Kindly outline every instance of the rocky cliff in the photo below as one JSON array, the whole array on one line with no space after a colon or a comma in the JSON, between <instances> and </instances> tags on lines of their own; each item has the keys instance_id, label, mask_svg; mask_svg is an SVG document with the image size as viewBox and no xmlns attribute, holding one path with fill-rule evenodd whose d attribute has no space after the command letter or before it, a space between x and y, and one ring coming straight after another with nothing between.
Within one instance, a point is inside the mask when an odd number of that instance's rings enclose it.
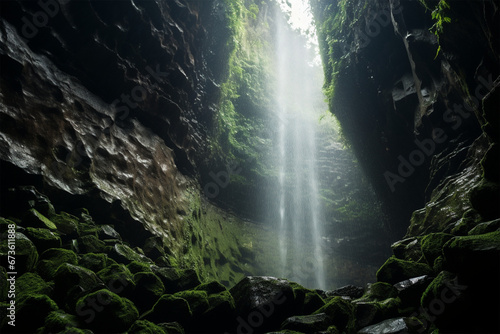
<instances>
[{"instance_id":1,"label":"rocky cliff","mask_svg":"<svg viewBox=\"0 0 500 334\"><path fill-rule=\"evenodd\" d=\"M498 8L493 1L470 2L422 1L363 1L356 3L325 1L313 1L316 16L326 78L325 89L329 97L330 107L341 123L345 134L392 218L392 227L395 234L401 236L408 226L408 219L414 210L424 207L413 214L410 236L437 230L452 231L465 215L465 220L497 218L499 214L495 204L498 200L498 175L496 166L498 159L498 119L496 115L499 67L498 44ZM483 157L487 163L479 164Z\"/></svg>"}]
</instances>

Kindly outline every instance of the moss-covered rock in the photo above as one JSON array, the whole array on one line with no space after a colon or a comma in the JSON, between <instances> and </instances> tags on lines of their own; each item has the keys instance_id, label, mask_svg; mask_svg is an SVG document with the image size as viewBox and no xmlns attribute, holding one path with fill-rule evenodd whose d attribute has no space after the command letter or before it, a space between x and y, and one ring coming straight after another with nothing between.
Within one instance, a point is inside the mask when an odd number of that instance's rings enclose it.
<instances>
[{"instance_id":1,"label":"moss-covered rock","mask_svg":"<svg viewBox=\"0 0 500 334\"><path fill-rule=\"evenodd\" d=\"M25 227L43 228L51 230L57 230L57 228L55 224L49 219L43 215L35 209L31 209L23 216L22 221L22 225Z\"/></svg>"},{"instance_id":2,"label":"moss-covered rock","mask_svg":"<svg viewBox=\"0 0 500 334\"><path fill-rule=\"evenodd\" d=\"M395 242L391 246L393 253L396 258L409 261L413 261L417 262L422 256L421 245L421 241L422 237L411 237Z\"/></svg>"},{"instance_id":3,"label":"moss-covered rock","mask_svg":"<svg viewBox=\"0 0 500 334\"><path fill-rule=\"evenodd\" d=\"M318 314L323 313L327 315L330 319L332 324L336 326L339 330L348 332L348 333L353 331L355 326L354 309L353 305L348 301L345 300L341 297L334 297L325 305L312 314Z\"/></svg>"},{"instance_id":4,"label":"moss-covered rock","mask_svg":"<svg viewBox=\"0 0 500 334\"><path fill-rule=\"evenodd\" d=\"M292 285L288 280L271 277L251 276L245 278L232 288L230 290L235 302L236 312L244 321L250 320L253 314L260 313L262 321L259 321L259 326L254 326L256 331L268 331L279 327L283 321L289 317L294 315L296 307L295 294L294 296ZM272 312L272 317L264 315Z\"/></svg>"},{"instance_id":5,"label":"moss-covered rock","mask_svg":"<svg viewBox=\"0 0 500 334\"><path fill-rule=\"evenodd\" d=\"M127 267L132 274L135 274L141 272L148 272L152 273L153 272L151 268L152 263L146 263L137 261L133 261L128 264L127 263Z\"/></svg>"},{"instance_id":6,"label":"moss-covered rock","mask_svg":"<svg viewBox=\"0 0 500 334\"><path fill-rule=\"evenodd\" d=\"M204 291L196 290L188 290L175 293L174 296L185 299L188 303L191 311L194 317L198 317L203 313L208 310L209 306L208 298L208 294Z\"/></svg>"},{"instance_id":7,"label":"moss-covered rock","mask_svg":"<svg viewBox=\"0 0 500 334\"><path fill-rule=\"evenodd\" d=\"M434 262L436 258L442 255L442 249L445 243L449 240L455 236L445 233L432 233L423 237L421 243L421 248L425 259L430 266L433 266Z\"/></svg>"},{"instance_id":8,"label":"moss-covered rock","mask_svg":"<svg viewBox=\"0 0 500 334\"><path fill-rule=\"evenodd\" d=\"M184 328L177 322L171 322L167 323L162 323L158 325L165 330L168 334L185 334Z\"/></svg>"},{"instance_id":9,"label":"moss-covered rock","mask_svg":"<svg viewBox=\"0 0 500 334\"><path fill-rule=\"evenodd\" d=\"M74 308L76 301L85 294L97 289L104 287L104 285L94 272L88 269L68 263L64 263L59 266L54 276L55 290L55 298L58 302L66 311L71 312Z\"/></svg>"},{"instance_id":10,"label":"moss-covered rock","mask_svg":"<svg viewBox=\"0 0 500 334\"><path fill-rule=\"evenodd\" d=\"M109 258L106 254L102 253L89 253L81 256L80 260L78 261L80 266L84 267L93 271L96 273L105 268L114 264L118 264L113 259Z\"/></svg>"},{"instance_id":11,"label":"moss-covered rock","mask_svg":"<svg viewBox=\"0 0 500 334\"><path fill-rule=\"evenodd\" d=\"M156 259L160 257L165 256L166 254L164 249L165 247L161 238L156 236L148 238L145 242L143 248L145 255L152 259Z\"/></svg>"},{"instance_id":12,"label":"moss-covered rock","mask_svg":"<svg viewBox=\"0 0 500 334\"><path fill-rule=\"evenodd\" d=\"M133 279L136 285L132 295L130 298L135 304L139 311L143 312L150 309L154 304L160 297L164 292L165 288L162 282L156 275L151 272L139 272L134 275Z\"/></svg>"},{"instance_id":13,"label":"moss-covered rock","mask_svg":"<svg viewBox=\"0 0 500 334\"><path fill-rule=\"evenodd\" d=\"M44 326L45 320L51 312L58 310L58 306L52 299L45 295L35 294L26 298L16 311L16 332L25 333L34 333L39 328Z\"/></svg>"},{"instance_id":14,"label":"moss-covered rock","mask_svg":"<svg viewBox=\"0 0 500 334\"><path fill-rule=\"evenodd\" d=\"M53 292L53 285L46 282L36 273L28 272L18 277L16 281L16 302L21 304L32 295L36 295L41 294L46 295L52 298Z\"/></svg>"},{"instance_id":15,"label":"moss-covered rock","mask_svg":"<svg viewBox=\"0 0 500 334\"><path fill-rule=\"evenodd\" d=\"M62 246L62 242L60 236L53 231L48 229L27 227L25 233L28 238L33 242L36 247L38 252L41 253L46 250L50 248L59 248Z\"/></svg>"},{"instance_id":16,"label":"moss-covered rock","mask_svg":"<svg viewBox=\"0 0 500 334\"><path fill-rule=\"evenodd\" d=\"M59 266L65 263L73 265L78 265L78 260L77 256L73 251L65 249L57 248L51 248L42 253L40 257L40 260L37 265L36 270L39 273L41 277L47 280L52 280Z\"/></svg>"},{"instance_id":17,"label":"moss-covered rock","mask_svg":"<svg viewBox=\"0 0 500 334\"><path fill-rule=\"evenodd\" d=\"M154 323L171 322L176 321L184 325L189 323L189 322L192 317L192 313L190 309L189 304L185 299L168 294L161 297L155 304L152 309L141 316L141 320L142 319L148 320Z\"/></svg>"},{"instance_id":18,"label":"moss-covered rock","mask_svg":"<svg viewBox=\"0 0 500 334\"><path fill-rule=\"evenodd\" d=\"M212 281L207 283L203 283L195 287L194 290L204 291L209 295L213 294L217 294L221 292L227 291L226 287L219 282L217 281Z\"/></svg>"},{"instance_id":19,"label":"moss-covered rock","mask_svg":"<svg viewBox=\"0 0 500 334\"><path fill-rule=\"evenodd\" d=\"M130 334L169 334L170 332L166 333L168 332L163 328L149 321L145 320L137 320L131 327L128 331L127 333Z\"/></svg>"},{"instance_id":20,"label":"moss-covered rock","mask_svg":"<svg viewBox=\"0 0 500 334\"><path fill-rule=\"evenodd\" d=\"M43 334L48 333L59 333L67 328L76 327L81 327L81 323L78 317L74 315L66 313L61 310L56 310L58 311L53 311L49 313L45 320Z\"/></svg>"},{"instance_id":21,"label":"moss-covered rock","mask_svg":"<svg viewBox=\"0 0 500 334\"><path fill-rule=\"evenodd\" d=\"M134 261L140 262L144 262L153 263L150 259L141 254L138 253L134 250L128 246L124 244L116 243L111 250L108 255L118 263L128 264Z\"/></svg>"},{"instance_id":22,"label":"moss-covered rock","mask_svg":"<svg viewBox=\"0 0 500 334\"><path fill-rule=\"evenodd\" d=\"M209 295L207 299L209 304L209 308L201 317L199 322L205 327L208 332L217 333L230 332L235 330L235 325L232 320L236 319L235 310L235 304L232 296L228 290Z\"/></svg>"},{"instance_id":23,"label":"moss-covered rock","mask_svg":"<svg viewBox=\"0 0 500 334\"><path fill-rule=\"evenodd\" d=\"M80 252L85 253L99 253L104 252L106 245L103 241L99 240L95 235L89 234L90 235L85 235L79 238L78 241Z\"/></svg>"},{"instance_id":24,"label":"moss-covered rock","mask_svg":"<svg viewBox=\"0 0 500 334\"><path fill-rule=\"evenodd\" d=\"M76 313L84 324L84 327L92 330L96 333L109 333L126 332L139 317L138 311L131 301L105 289L102 289L95 292L88 294L80 299L76 304Z\"/></svg>"},{"instance_id":25,"label":"moss-covered rock","mask_svg":"<svg viewBox=\"0 0 500 334\"><path fill-rule=\"evenodd\" d=\"M122 295L130 299L133 295L133 291L135 290L135 284L134 280L133 275L128 269L125 265L121 264L114 263L98 272L97 271L97 275L112 292Z\"/></svg>"},{"instance_id":26,"label":"moss-covered rock","mask_svg":"<svg viewBox=\"0 0 500 334\"><path fill-rule=\"evenodd\" d=\"M63 234L68 238L74 238L78 237L79 233L79 219L72 215L65 212L61 212L57 215L51 217L51 221L56 225L58 231Z\"/></svg>"},{"instance_id":27,"label":"moss-covered rock","mask_svg":"<svg viewBox=\"0 0 500 334\"><path fill-rule=\"evenodd\" d=\"M484 234L500 230L500 219L496 219L491 221L485 222L479 224L468 232L469 235L477 235Z\"/></svg>"},{"instance_id":28,"label":"moss-covered rock","mask_svg":"<svg viewBox=\"0 0 500 334\"><path fill-rule=\"evenodd\" d=\"M310 314L321 307L325 305L325 303L318 293L314 290L308 289L295 282L291 282L295 298L295 314L299 315L306 314Z\"/></svg>"},{"instance_id":29,"label":"moss-covered rock","mask_svg":"<svg viewBox=\"0 0 500 334\"><path fill-rule=\"evenodd\" d=\"M5 235L6 239L0 241L0 257L1 263L6 265L9 270L7 271L15 271L18 273L24 273L32 270L37 263L39 255L35 246L23 233L15 232L15 234L11 234ZM15 250L15 258L9 258L9 251ZM9 269L11 265L13 269Z\"/></svg>"},{"instance_id":30,"label":"moss-covered rock","mask_svg":"<svg viewBox=\"0 0 500 334\"><path fill-rule=\"evenodd\" d=\"M289 318L285 320L281 326L281 330L289 330L301 332L306 333L319 332L325 330L330 326L331 320L329 316L324 313L317 313L319 314L300 316L294 316Z\"/></svg>"},{"instance_id":31,"label":"moss-covered rock","mask_svg":"<svg viewBox=\"0 0 500 334\"><path fill-rule=\"evenodd\" d=\"M195 270L189 269L165 268L153 268L154 273L161 279L164 285L165 289L165 293L173 293L185 290L192 289L201 284L200 280Z\"/></svg>"},{"instance_id":32,"label":"moss-covered rock","mask_svg":"<svg viewBox=\"0 0 500 334\"><path fill-rule=\"evenodd\" d=\"M388 283L384 282L376 282L368 285L364 295L356 301L379 301L384 300L388 298L392 298L397 297L398 293L397 289L392 285Z\"/></svg>"},{"instance_id":33,"label":"moss-covered rock","mask_svg":"<svg viewBox=\"0 0 500 334\"><path fill-rule=\"evenodd\" d=\"M443 266L445 270L466 274L468 276L476 276L482 274L498 277L500 269L498 265L491 265L500 263L500 231L496 231L490 233L479 235L456 237L452 239L443 246L444 261Z\"/></svg>"},{"instance_id":34,"label":"moss-covered rock","mask_svg":"<svg viewBox=\"0 0 500 334\"><path fill-rule=\"evenodd\" d=\"M122 238L120 234L115 230L113 226L109 225L100 225L100 227L99 238L105 240L103 239L112 240L122 240Z\"/></svg>"},{"instance_id":35,"label":"moss-covered rock","mask_svg":"<svg viewBox=\"0 0 500 334\"><path fill-rule=\"evenodd\" d=\"M432 275L432 269L429 265L415 262L411 261L402 260L392 256L387 260L377 272L376 275L378 281L394 284L407 279L424 275Z\"/></svg>"}]
</instances>

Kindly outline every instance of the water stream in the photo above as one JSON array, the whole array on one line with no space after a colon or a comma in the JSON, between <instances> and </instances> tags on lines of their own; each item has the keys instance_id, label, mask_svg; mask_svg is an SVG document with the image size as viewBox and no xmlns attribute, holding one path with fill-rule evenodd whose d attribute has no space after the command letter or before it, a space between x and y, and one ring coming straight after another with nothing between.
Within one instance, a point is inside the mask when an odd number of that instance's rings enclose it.
<instances>
[{"instance_id":1,"label":"water stream","mask_svg":"<svg viewBox=\"0 0 500 334\"><path fill-rule=\"evenodd\" d=\"M278 123L276 127L278 129L276 155L278 167L279 197L276 204L279 211L279 240L281 275L311 288L325 288L324 259L322 248L322 231L323 219L319 202L316 150L317 130L320 110L316 107L322 100L321 87L322 81L317 79L318 68L311 64L314 58L314 51L306 47L306 39L290 29L282 20L276 19L277 47L276 59L277 67L277 81L276 86Z\"/></svg>"}]
</instances>

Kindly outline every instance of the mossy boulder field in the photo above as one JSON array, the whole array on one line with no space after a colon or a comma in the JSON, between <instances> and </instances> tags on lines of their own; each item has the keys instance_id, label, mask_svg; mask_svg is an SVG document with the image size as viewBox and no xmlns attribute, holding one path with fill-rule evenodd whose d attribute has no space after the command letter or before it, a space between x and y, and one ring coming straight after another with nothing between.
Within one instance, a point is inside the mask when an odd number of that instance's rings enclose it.
<instances>
[{"instance_id":1,"label":"mossy boulder field","mask_svg":"<svg viewBox=\"0 0 500 334\"><path fill-rule=\"evenodd\" d=\"M0 0L0 333L67 334L500 334L500 0Z\"/></svg>"},{"instance_id":2,"label":"mossy boulder field","mask_svg":"<svg viewBox=\"0 0 500 334\"><path fill-rule=\"evenodd\" d=\"M401 242L393 244L394 254L377 272L377 282L364 287L347 286L334 290L312 290L285 279L262 276L247 276L229 289L217 281L203 280L191 269L165 265L170 260L160 257L154 260L146 256L143 250L148 244L133 247L110 225L95 221L86 209L73 213L50 211L44 215L32 208L21 214L0 219L1 232L0 255L3 264L0 273L6 285L2 285L1 295L2 313L2 333L290 333L427 333L439 328L444 332L464 332L464 325L469 332L494 330L497 309L486 300L499 292L499 270L487 265L500 259L500 230L477 234L477 227L468 236L457 236L441 233L430 234L418 239L418 246L402 248ZM32 212L42 221L56 228L33 227ZM57 241L51 249L39 241L41 235ZM67 222L74 222L81 227L78 231L67 231ZM98 249L85 247L89 235L93 244L101 245ZM168 249L160 248L159 254L168 254ZM9 256L9 250L15 250L15 256ZM456 320L456 314L461 314L462 318ZM10 191L23 192L25 188Z\"/></svg>"}]
</instances>

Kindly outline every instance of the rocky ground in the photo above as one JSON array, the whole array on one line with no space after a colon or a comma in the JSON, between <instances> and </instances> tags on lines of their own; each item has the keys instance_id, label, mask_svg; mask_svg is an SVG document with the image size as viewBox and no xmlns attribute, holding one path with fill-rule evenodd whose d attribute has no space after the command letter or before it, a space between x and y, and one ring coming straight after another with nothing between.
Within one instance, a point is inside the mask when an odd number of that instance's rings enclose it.
<instances>
[{"instance_id":1,"label":"rocky ground","mask_svg":"<svg viewBox=\"0 0 500 334\"><path fill-rule=\"evenodd\" d=\"M0 254L2 259L1 276L1 333L293 333L438 333L495 333L498 329L499 266L500 256L500 220L481 223L461 236L439 233L405 239L392 245L394 255L377 271L377 282L364 287L347 286L333 291L311 290L282 278L248 276L229 289L216 281L202 283L194 270L177 268L170 264L167 248L155 236L144 240L142 247L131 247L110 224L95 221L86 209L71 213L57 212L47 197L30 186L11 191L11 199L16 201L16 214L0 219L1 229Z\"/></svg>"}]
</instances>

